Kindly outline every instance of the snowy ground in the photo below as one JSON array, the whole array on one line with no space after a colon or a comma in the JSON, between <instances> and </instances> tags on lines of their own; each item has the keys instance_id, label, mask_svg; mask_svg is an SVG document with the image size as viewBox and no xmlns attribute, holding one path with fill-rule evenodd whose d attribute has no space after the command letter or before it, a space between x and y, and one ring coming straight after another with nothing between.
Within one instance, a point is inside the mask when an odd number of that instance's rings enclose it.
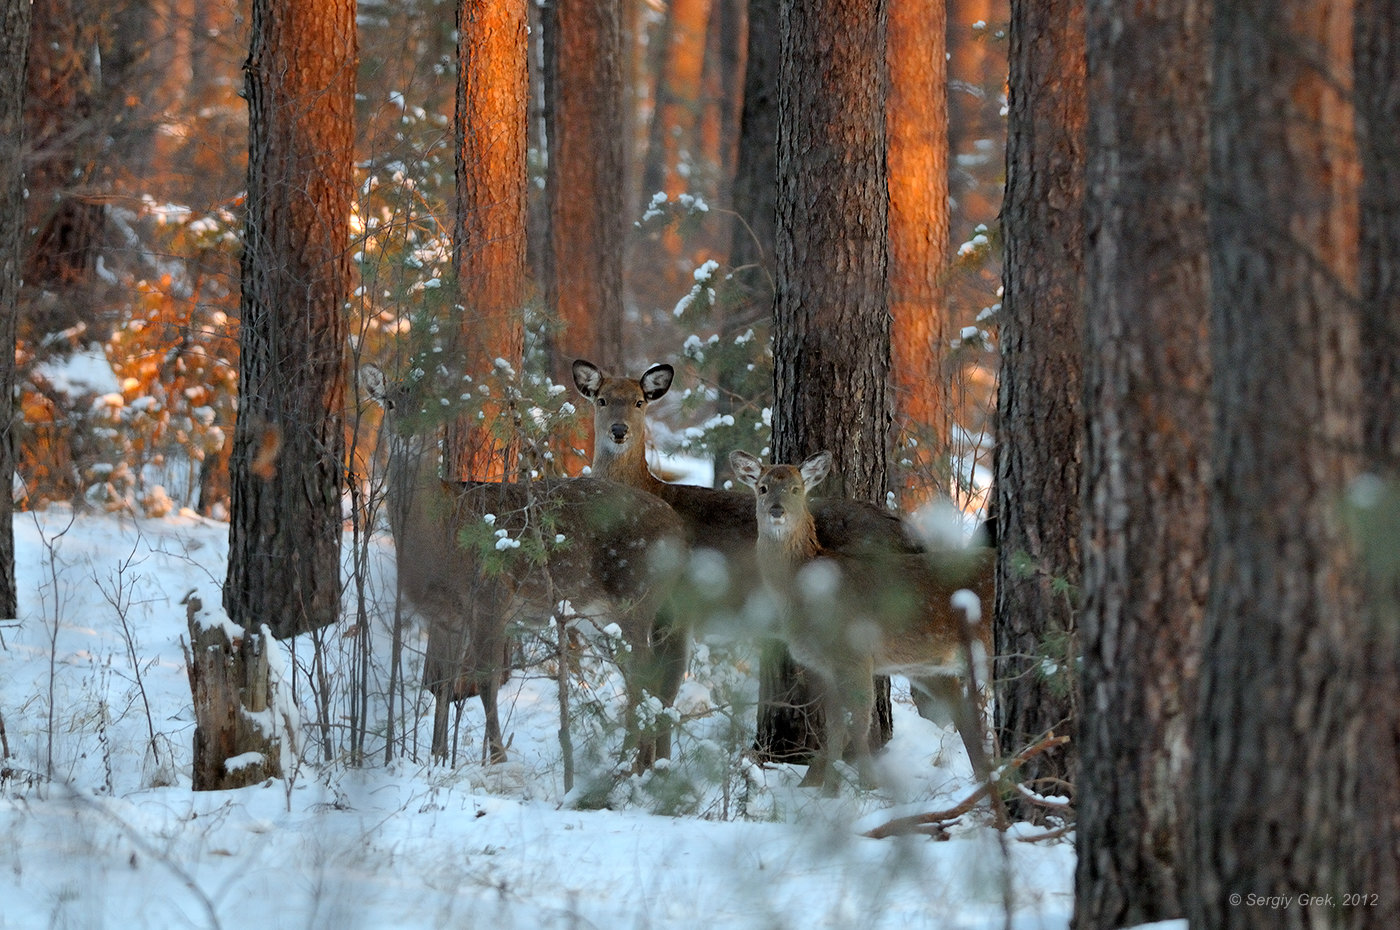
<instances>
[{"instance_id":1,"label":"snowy ground","mask_svg":"<svg viewBox=\"0 0 1400 930\"><path fill-rule=\"evenodd\" d=\"M896 704L896 736L882 760L889 788L824 800L796 787L801 769L757 767L741 757L752 727L752 663L741 648L700 648L682 699L686 717L674 767L659 776L622 782L607 795L607 809L587 809L589 791L562 792L556 686L545 670L516 674L503 697L513 759L492 769L467 761L450 768L427 765L428 702L411 686L403 724L415 732L418 758L385 763L372 731L368 765L349 767L335 729L319 731L310 695L312 645L299 640L289 662L297 671L304 759L289 780L233 792L191 792L189 776L193 722L182 650L186 592L197 589L214 603L225 568L227 526L187 515L150 521L57 508L16 517L21 618L0 624L0 705L12 757L0 787L0 930L40 927L205 927L760 928L1003 927L1007 922L1019 929L1067 927L1074 862L1070 841L1004 843L976 820L956 828L950 841L865 839L859 833L898 813L948 807L968 792L968 768L957 738L916 717L906 700ZM587 748L609 752L616 689L600 663L585 663L574 693L582 784L591 783ZM393 563L388 543L375 540L366 607L379 640L393 611L383 594ZM333 681L344 677L353 638L332 633L322 653ZM475 748L481 732L479 703L469 701L462 723L462 746ZM344 719L339 697L328 716Z\"/></svg>"}]
</instances>

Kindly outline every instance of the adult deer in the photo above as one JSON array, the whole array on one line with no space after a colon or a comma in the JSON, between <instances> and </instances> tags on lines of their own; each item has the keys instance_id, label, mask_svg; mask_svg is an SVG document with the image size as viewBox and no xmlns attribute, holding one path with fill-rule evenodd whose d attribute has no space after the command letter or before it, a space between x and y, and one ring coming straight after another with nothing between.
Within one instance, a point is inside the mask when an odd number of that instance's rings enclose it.
<instances>
[{"instance_id":1,"label":"adult deer","mask_svg":"<svg viewBox=\"0 0 1400 930\"><path fill-rule=\"evenodd\" d=\"M965 588L990 605L995 560L991 549L969 550L962 565L953 564L944 552L937 567L925 556L873 551L858 553L834 551L820 542L807 493L830 472L831 455L823 451L796 466L781 464L766 466L750 454L736 450L729 458L738 480L751 487L758 532L756 552L759 571L777 603L779 632L797 661L816 674L824 708L827 734L821 756L809 769L803 785L824 784L830 792L837 786L834 765L850 740L863 780L872 778L867 734L874 701L872 674L902 674L909 679L920 714L941 724L951 718L958 728L979 778L986 776L985 734L974 698L963 683L972 642L990 651L990 625L983 623L968 631L963 616L981 611L958 593Z\"/></svg>"},{"instance_id":2,"label":"adult deer","mask_svg":"<svg viewBox=\"0 0 1400 930\"><path fill-rule=\"evenodd\" d=\"M688 656L689 631L656 621L683 562L684 528L672 510L655 498L598 477L521 482L448 482L439 476L437 431L413 432L414 413L405 385L391 385L381 370L369 364L361 369L361 383L385 412L381 433L387 440L387 502L401 590L427 624L428 639L423 682L436 698L432 751L440 759L447 754L447 707L479 692L485 713L487 742L492 762L506 759L496 706L507 634L511 622L542 625L554 617L564 620L563 604L600 626L616 622L630 648L620 661L628 689L627 748L635 750L639 770L669 753L669 718L662 714L655 730L642 735L636 714L645 690L669 707L676 696ZM511 548L522 541L534 543L515 551Z\"/></svg>"},{"instance_id":3,"label":"adult deer","mask_svg":"<svg viewBox=\"0 0 1400 930\"><path fill-rule=\"evenodd\" d=\"M649 492L669 504L682 520L692 547L712 550L724 557L728 588L703 609L714 619L716 614L737 614L761 584L752 558L757 529L752 498L749 493L662 482L650 472L646 459L647 438L646 409L668 392L674 377L672 365L653 365L638 379L607 376L587 360L573 361L572 372L577 391L593 403L595 435L592 464L593 474ZM920 551L923 547L899 518L869 503L838 499L812 500L817 537L823 546L836 550Z\"/></svg>"}]
</instances>

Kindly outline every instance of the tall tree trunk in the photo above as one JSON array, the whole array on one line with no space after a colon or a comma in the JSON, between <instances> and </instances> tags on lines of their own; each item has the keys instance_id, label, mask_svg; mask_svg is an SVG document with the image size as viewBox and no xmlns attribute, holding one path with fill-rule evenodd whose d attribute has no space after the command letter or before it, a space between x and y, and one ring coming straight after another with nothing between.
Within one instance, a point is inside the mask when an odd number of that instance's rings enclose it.
<instances>
[{"instance_id":1,"label":"tall tree trunk","mask_svg":"<svg viewBox=\"0 0 1400 930\"><path fill-rule=\"evenodd\" d=\"M1079 587L1083 240L1085 95L1083 0L1012 0L1010 30L1010 105L1003 228L1005 255L994 501L998 546L995 683L997 730L1002 749L1013 753L1050 730L1067 731L1074 718L1072 675L1076 646L1075 595ZM1023 771L1026 781L1052 794L1066 793L1075 780L1073 745L1037 756Z\"/></svg>"},{"instance_id":2,"label":"tall tree trunk","mask_svg":"<svg viewBox=\"0 0 1400 930\"><path fill-rule=\"evenodd\" d=\"M1087 0L1088 186L1086 285L1084 564L1079 717L1076 740L1080 755L1076 816L1077 865L1074 925L1081 928L1129 926L1184 916L1191 715L1206 597L1209 431L1201 416L1209 401L1209 291L1203 180L1207 164L1206 125L1208 11L1203 0L1159 0L1131 7L1111 0Z\"/></svg>"},{"instance_id":3,"label":"tall tree trunk","mask_svg":"<svg viewBox=\"0 0 1400 930\"><path fill-rule=\"evenodd\" d=\"M265 622L279 638L327 626L339 617L344 384L345 304L351 289L348 224L353 187L353 116L356 58L354 4L348 0L254 0L250 52L245 66L249 119L249 155L246 229L242 266L239 402L231 464L232 504L229 559L223 604L233 622L253 632Z\"/></svg>"},{"instance_id":4,"label":"tall tree trunk","mask_svg":"<svg viewBox=\"0 0 1400 930\"><path fill-rule=\"evenodd\" d=\"M719 307L719 333L724 344L731 345L734 339L752 328L765 338L772 318L775 267L777 94L780 44L777 0L749 0L747 7L747 32L742 95L732 190L734 215L729 251L731 290ZM725 354L716 375L718 391L717 413L732 414L752 395L754 376L746 359ZM727 465L729 455L736 445L722 445L714 449L716 472Z\"/></svg>"},{"instance_id":5,"label":"tall tree trunk","mask_svg":"<svg viewBox=\"0 0 1400 930\"><path fill-rule=\"evenodd\" d=\"M545 106L548 161L546 192L550 222L550 248L545 260L545 302L561 328L550 340L550 369L556 382L569 384L571 362L581 356L614 373L625 363L623 313L624 199L623 58L619 0L554 0L542 8L545 55ZM561 437L562 465L572 474L588 462L567 449L592 449L591 419L583 418L578 434Z\"/></svg>"},{"instance_id":6,"label":"tall tree trunk","mask_svg":"<svg viewBox=\"0 0 1400 930\"><path fill-rule=\"evenodd\" d=\"M900 453L913 464L897 491L906 510L929 500L948 488L948 443L950 427L942 359L947 342L948 314L944 284L949 242L948 185L948 117L945 0L890 0L888 50L890 89L887 106L889 201L889 297L893 323L892 364L897 419L906 447Z\"/></svg>"},{"instance_id":7,"label":"tall tree trunk","mask_svg":"<svg viewBox=\"0 0 1400 930\"><path fill-rule=\"evenodd\" d=\"M1355 826L1395 812L1358 807L1353 787L1364 757L1379 751L1362 707L1371 700L1355 671L1365 660L1354 544L1338 507L1358 470L1362 437L1359 364L1357 169L1351 99L1352 5L1350 0L1243 0L1216 6L1212 33L1211 158L1207 189L1211 237L1213 399L1214 403L1211 595L1204 626L1193 781L1191 925L1196 928L1373 925L1375 908L1344 908L1345 893L1376 893L1394 906L1395 887L1360 887L1350 868L1366 835ZM1248 905L1248 897L1302 894L1334 895L1337 900L1279 911Z\"/></svg>"},{"instance_id":8,"label":"tall tree trunk","mask_svg":"<svg viewBox=\"0 0 1400 930\"><path fill-rule=\"evenodd\" d=\"M625 359L622 305L623 199L622 45L618 0L555 0L543 8L546 57L546 130L549 151L547 183L554 254L545 286L547 306L555 311L564 330L557 336L553 370L558 381L568 384L571 361L584 356L606 370L619 370Z\"/></svg>"},{"instance_id":9,"label":"tall tree trunk","mask_svg":"<svg viewBox=\"0 0 1400 930\"><path fill-rule=\"evenodd\" d=\"M1356 886L1367 890L1400 888L1400 754L1400 569L1396 528L1400 523L1400 147L1393 129L1400 124L1400 20L1387 0L1356 0L1355 87L1362 171L1360 215L1361 376L1365 467L1386 489L1361 521L1360 544L1365 555L1368 640L1361 652L1364 663L1357 671L1365 697L1363 729L1370 741L1353 786L1356 808L1369 814L1354 825L1360 834L1348 871ZM1375 926L1400 926L1400 895L1391 894L1367 916Z\"/></svg>"},{"instance_id":10,"label":"tall tree trunk","mask_svg":"<svg viewBox=\"0 0 1400 930\"><path fill-rule=\"evenodd\" d=\"M0 97L0 618L17 618L18 604L15 575L12 486L17 450L14 397L16 376L15 363L16 335L23 242L22 230L26 228L24 194L25 178L23 165L25 76L31 20L30 0L5 0L0 7Z\"/></svg>"},{"instance_id":11,"label":"tall tree trunk","mask_svg":"<svg viewBox=\"0 0 1400 930\"><path fill-rule=\"evenodd\" d=\"M1393 478L1400 479L1400 143L1393 132L1400 123L1400 17L1395 16L1393 6L1383 0L1356 0L1356 88L1363 174L1361 194L1361 251L1360 282L1363 316L1363 395L1367 458Z\"/></svg>"},{"instance_id":12,"label":"tall tree trunk","mask_svg":"<svg viewBox=\"0 0 1400 930\"><path fill-rule=\"evenodd\" d=\"M528 227L526 148L529 94L526 0L511 0L488 4L459 0L457 8L458 68L456 111L456 210L452 248L460 311L454 330L460 362L475 385L490 384L499 358L518 371L523 358L523 310L526 299ZM502 480L514 474L519 456L511 408L498 387L482 401L483 417L479 420L470 412L447 425L446 458L448 473L468 480Z\"/></svg>"},{"instance_id":13,"label":"tall tree trunk","mask_svg":"<svg viewBox=\"0 0 1400 930\"><path fill-rule=\"evenodd\" d=\"M799 462L822 448L832 451L836 464L826 494L883 503L888 485L888 455L892 410L887 386L890 367L890 319L886 288L888 187L885 112L887 10L884 0L782 0L779 7L782 46L778 98L777 284L774 325L774 462ZM759 746L811 748L813 735L799 710L810 700L788 692L792 683L775 674L774 656L765 656L760 685ZM888 681L882 690L878 746L888 739Z\"/></svg>"}]
</instances>

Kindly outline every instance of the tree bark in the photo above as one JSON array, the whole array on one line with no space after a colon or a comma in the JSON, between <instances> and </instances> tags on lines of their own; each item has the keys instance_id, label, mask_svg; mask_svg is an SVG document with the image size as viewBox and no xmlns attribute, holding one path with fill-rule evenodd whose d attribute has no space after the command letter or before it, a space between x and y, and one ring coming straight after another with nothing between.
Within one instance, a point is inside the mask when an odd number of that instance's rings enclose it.
<instances>
[{"instance_id":1,"label":"tree bark","mask_svg":"<svg viewBox=\"0 0 1400 930\"><path fill-rule=\"evenodd\" d=\"M458 68L456 107L456 210L452 251L460 306L454 332L459 363L477 386L491 383L498 357L519 371L523 355L523 311L526 300L528 225L526 150L529 91L526 1L516 0L488 4L459 0L457 8ZM481 402L482 420L471 411L447 424L446 457L448 474L471 480L502 480L516 473L519 444L498 384Z\"/></svg>"},{"instance_id":2,"label":"tree bark","mask_svg":"<svg viewBox=\"0 0 1400 930\"><path fill-rule=\"evenodd\" d=\"M231 464L232 504L229 561L223 602L231 621L253 631L265 622L279 638L327 626L339 617L344 382L343 357L347 331L344 304L350 292L348 219L353 188L353 118L356 54L355 7L349 0L254 1L245 93L249 102L249 155L246 230L242 266L239 402Z\"/></svg>"},{"instance_id":3,"label":"tree bark","mask_svg":"<svg viewBox=\"0 0 1400 930\"><path fill-rule=\"evenodd\" d=\"M15 565L12 488L18 448L14 407L16 335L25 223L24 124L25 75L31 22L30 0L5 0L0 6L0 69L0 618L16 618L18 613Z\"/></svg>"},{"instance_id":4,"label":"tree bark","mask_svg":"<svg viewBox=\"0 0 1400 930\"><path fill-rule=\"evenodd\" d=\"M1381 480L1381 499L1359 509L1359 540L1365 564L1366 637L1357 674L1365 696L1362 727L1369 741L1351 789L1357 809L1367 813L1355 826L1358 834L1347 870L1358 888L1379 890L1400 888L1400 745L1400 565L1396 559L1396 526L1400 524L1400 148L1393 131L1400 122L1400 26L1391 4L1382 0L1356 0L1354 42L1356 106L1362 173L1360 201L1361 392L1364 465L1371 481ZM1363 918L1373 926L1400 926L1400 894L1390 893Z\"/></svg>"},{"instance_id":5,"label":"tree bark","mask_svg":"<svg viewBox=\"0 0 1400 930\"><path fill-rule=\"evenodd\" d=\"M619 0L554 0L541 8L545 55L545 113L548 160L546 179L550 244L544 263L545 304L559 327L549 340L550 372L557 383L569 384L572 360L584 357L610 372L620 372L626 358L623 320L624 184L623 59ZM592 419L582 418L577 432L557 437L556 454L565 471L576 475L587 462L586 457L573 455L571 449L592 449Z\"/></svg>"},{"instance_id":6,"label":"tree bark","mask_svg":"<svg viewBox=\"0 0 1400 930\"><path fill-rule=\"evenodd\" d=\"M618 0L555 0L543 7L546 65L546 131L549 153L546 181L550 206L552 253L545 284L547 306L556 313L562 331L555 336L552 369L559 383L569 383L571 362L581 356L609 371L619 371L624 361L622 258L624 231L621 19Z\"/></svg>"},{"instance_id":7,"label":"tree bark","mask_svg":"<svg viewBox=\"0 0 1400 930\"><path fill-rule=\"evenodd\" d=\"M1209 296L1203 180L1206 168L1208 10L1202 0L1161 0L1130 6L1108 0L1087 3L1088 170L1083 579L1081 695L1077 734L1081 766L1076 786L1076 928L1123 927L1184 916L1191 718L1207 577L1209 421Z\"/></svg>"},{"instance_id":8,"label":"tree bark","mask_svg":"<svg viewBox=\"0 0 1400 930\"><path fill-rule=\"evenodd\" d=\"M1013 753L1051 731L1065 732L1075 717L1071 675L1077 651L1075 613L1080 561L1080 485L1082 433L1082 337L1085 75L1083 0L1012 0L1010 30L1010 90L1005 204L1003 208L1004 280L994 502L998 548L994 678L997 732L1003 752ZM1024 770L1025 781L1054 795L1068 794L1076 776L1073 744L1036 757ZM1028 816L1038 813L1034 807L1022 807Z\"/></svg>"},{"instance_id":9,"label":"tree bark","mask_svg":"<svg viewBox=\"0 0 1400 930\"><path fill-rule=\"evenodd\" d=\"M795 463L825 448L833 453L836 465L823 493L883 503L889 482L888 458L892 408L887 388L890 370L890 315L886 289L888 187L884 91L887 81L886 37L887 15L885 0L781 0L779 11L782 44L778 98L776 242L777 273L774 324L773 461ZM775 672L775 656L766 656L760 679L759 746L813 746L813 716L796 711L810 703L798 683ZM880 689L881 717L888 721L888 680ZM879 725L872 746L884 745L890 732Z\"/></svg>"},{"instance_id":10,"label":"tree bark","mask_svg":"<svg viewBox=\"0 0 1400 930\"><path fill-rule=\"evenodd\" d=\"M271 709L271 680L267 650L274 647L263 634L243 630L235 635L221 617L208 616L199 597L191 595L186 604L190 645L185 659L191 686L195 720L192 771L192 790L224 790L249 786L282 775L281 741L286 736Z\"/></svg>"},{"instance_id":11,"label":"tree bark","mask_svg":"<svg viewBox=\"0 0 1400 930\"><path fill-rule=\"evenodd\" d=\"M1380 907L1344 907L1343 894L1377 893L1393 910L1396 887L1362 887L1352 868L1367 834L1355 827L1395 811L1360 806L1354 790L1366 756L1380 751L1362 708L1372 700L1355 671L1365 660L1355 547L1338 506L1358 471L1363 436L1359 368L1357 169L1351 100L1352 6L1350 0L1244 0L1216 6L1212 33L1211 154L1207 193L1211 238L1213 392L1214 404L1211 594L1204 625L1193 780L1192 881L1188 912L1193 927L1391 926L1374 918ZM1335 896L1279 911L1248 905L1248 896L1302 895Z\"/></svg>"},{"instance_id":12,"label":"tree bark","mask_svg":"<svg viewBox=\"0 0 1400 930\"><path fill-rule=\"evenodd\" d=\"M732 188L734 216L729 247L730 287L725 299L717 305L720 341L727 346L748 330L753 330L760 344L766 344L772 321L775 267L777 94L780 46L779 37L778 0L749 0L747 7L747 33L743 75L742 100ZM765 368L755 373L749 359L738 353L722 353L716 377L718 391L716 413L732 415L760 390L763 395L771 388L771 375ZM713 454L717 474L727 466L729 454L739 446L737 439L717 443Z\"/></svg>"},{"instance_id":13,"label":"tree bark","mask_svg":"<svg viewBox=\"0 0 1400 930\"><path fill-rule=\"evenodd\" d=\"M945 0L891 0L888 45L890 91L887 106L889 201L889 285L893 332L892 357L894 400L903 445L899 456L911 463L896 491L906 511L946 493L949 486L948 442L950 426L943 360L947 341L948 311L944 282L948 261L949 224L948 201L948 113Z\"/></svg>"}]
</instances>

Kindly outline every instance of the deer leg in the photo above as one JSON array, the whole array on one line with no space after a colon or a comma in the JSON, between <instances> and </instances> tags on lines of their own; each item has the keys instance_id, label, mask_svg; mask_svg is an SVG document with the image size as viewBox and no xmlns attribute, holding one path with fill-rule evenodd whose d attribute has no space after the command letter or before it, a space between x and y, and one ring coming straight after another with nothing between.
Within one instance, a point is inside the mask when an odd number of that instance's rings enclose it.
<instances>
[{"instance_id":1,"label":"deer leg","mask_svg":"<svg viewBox=\"0 0 1400 930\"><path fill-rule=\"evenodd\" d=\"M654 639L654 649L658 666L656 695L668 711L673 707L688 665L690 642L689 630L682 625L670 622L670 617L664 614L657 617ZM667 712L658 720L655 739L656 745L655 754L657 758L671 758L672 719Z\"/></svg>"},{"instance_id":2,"label":"deer leg","mask_svg":"<svg viewBox=\"0 0 1400 930\"><path fill-rule=\"evenodd\" d=\"M625 716L626 732L623 751L634 753L632 772L639 774L653 767L657 754L657 740L654 732L646 732L642 726L640 713L642 704L653 685L656 659L647 637L639 635L634 638L630 652L622 664L628 697L628 705Z\"/></svg>"},{"instance_id":3,"label":"deer leg","mask_svg":"<svg viewBox=\"0 0 1400 930\"><path fill-rule=\"evenodd\" d=\"M986 728L974 699L959 676L944 674L910 680L920 715L941 725L946 725L949 714L965 745L974 773L979 780L984 780L990 775L990 765L986 751Z\"/></svg>"},{"instance_id":4,"label":"deer leg","mask_svg":"<svg viewBox=\"0 0 1400 930\"><path fill-rule=\"evenodd\" d=\"M824 744L818 752L814 754L806 774L798 787L824 787L827 794L835 794L839 781L834 762L840 758L845 748L847 737L846 710L845 703L841 698L839 684L824 673L808 668L808 680L822 709L825 723Z\"/></svg>"},{"instance_id":5,"label":"deer leg","mask_svg":"<svg viewBox=\"0 0 1400 930\"><path fill-rule=\"evenodd\" d=\"M877 784L869 744L869 736L875 700L873 663L867 661L850 670L850 676L843 684L843 699L850 712L849 729L849 739L857 771L863 787L873 787Z\"/></svg>"},{"instance_id":6,"label":"deer leg","mask_svg":"<svg viewBox=\"0 0 1400 930\"><path fill-rule=\"evenodd\" d=\"M434 687L433 691L435 702L431 753L435 761L442 762L447 760L448 702L448 685L444 682Z\"/></svg>"},{"instance_id":7,"label":"deer leg","mask_svg":"<svg viewBox=\"0 0 1400 930\"><path fill-rule=\"evenodd\" d=\"M480 681L479 689L485 720L487 758L490 764L507 762L507 755L504 745L499 721L498 696L500 681L498 672L493 670Z\"/></svg>"}]
</instances>

